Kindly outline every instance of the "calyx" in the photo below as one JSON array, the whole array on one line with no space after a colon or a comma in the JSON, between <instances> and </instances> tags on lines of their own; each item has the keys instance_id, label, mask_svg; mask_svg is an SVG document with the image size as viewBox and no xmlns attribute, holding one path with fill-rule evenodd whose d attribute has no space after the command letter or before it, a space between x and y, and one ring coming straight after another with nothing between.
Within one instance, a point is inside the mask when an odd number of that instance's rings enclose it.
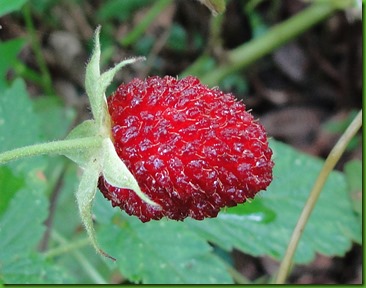
<instances>
[{"instance_id":1,"label":"calyx","mask_svg":"<svg viewBox=\"0 0 366 288\"><path fill-rule=\"evenodd\" d=\"M95 31L94 42L94 50L86 68L85 87L90 103L93 116L93 119L85 121L73 129L67 137L67 139L80 139L88 137L100 137L100 146L92 148L68 152L64 154L79 165L84 171L76 194L77 202L82 221L85 227L91 242L97 252L111 259L116 260L99 248L95 235L92 218L92 205L97 189L98 178L102 175L111 184L116 187L131 189L144 201L150 205L159 207L159 205L152 201L141 191L137 181L117 154L111 138L111 120L109 115L105 91L112 81L116 73L124 66L139 61L144 60L144 57L131 58L124 60L117 64L112 68L101 74L100 71L100 57L101 53L99 37L101 27L99 25Z\"/></svg>"}]
</instances>

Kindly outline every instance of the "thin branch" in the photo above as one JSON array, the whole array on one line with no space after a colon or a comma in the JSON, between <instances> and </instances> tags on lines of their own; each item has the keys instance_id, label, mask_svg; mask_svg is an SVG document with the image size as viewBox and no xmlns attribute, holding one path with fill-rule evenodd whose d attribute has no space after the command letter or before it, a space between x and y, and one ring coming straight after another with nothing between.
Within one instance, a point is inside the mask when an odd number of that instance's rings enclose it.
<instances>
[{"instance_id":1,"label":"thin branch","mask_svg":"<svg viewBox=\"0 0 366 288\"><path fill-rule=\"evenodd\" d=\"M326 160L312 189L291 237L289 244L284 257L281 263L275 282L277 284L284 284L289 273L293 257L300 239L304 230L306 224L313 210L324 185L328 177L343 154L349 143L355 135L362 125L362 109L354 119L333 148Z\"/></svg>"},{"instance_id":2,"label":"thin branch","mask_svg":"<svg viewBox=\"0 0 366 288\"><path fill-rule=\"evenodd\" d=\"M209 86L217 86L220 80L230 74L243 69L264 56L272 52L279 47L283 45L325 19L339 9L349 7L352 2L344 0L338 1L322 1L316 2L297 14L268 30L266 34L227 52L226 57L226 61L208 73L202 75L201 67L201 63L208 60L207 54L200 58L183 72L182 71L181 76L194 75L201 78L201 82Z\"/></svg>"},{"instance_id":3,"label":"thin branch","mask_svg":"<svg viewBox=\"0 0 366 288\"><path fill-rule=\"evenodd\" d=\"M63 245L49 251L43 254L47 258L53 257L64 254L70 251L80 264L80 265L84 270L96 284L109 284L103 277L90 263L85 257L79 250L79 248L84 247L91 244L89 238L84 238L78 241L72 243L68 243L61 235L54 230L52 233L52 238L58 242Z\"/></svg>"}]
</instances>

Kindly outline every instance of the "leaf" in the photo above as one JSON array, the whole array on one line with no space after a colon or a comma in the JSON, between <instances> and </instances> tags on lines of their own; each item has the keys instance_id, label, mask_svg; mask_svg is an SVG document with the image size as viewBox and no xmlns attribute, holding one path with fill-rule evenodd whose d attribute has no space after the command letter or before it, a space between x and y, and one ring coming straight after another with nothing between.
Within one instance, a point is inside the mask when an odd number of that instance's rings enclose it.
<instances>
[{"instance_id":1,"label":"leaf","mask_svg":"<svg viewBox=\"0 0 366 288\"><path fill-rule=\"evenodd\" d=\"M141 282L147 284L215 284L232 283L232 280L226 269L224 262L214 255L212 249L206 241L193 232L182 222L176 222L163 220L146 223L142 223L136 218L127 216L115 215L112 222L101 227L98 234L98 238L102 246L110 253L117 258L116 264L110 265L113 267L117 266L121 273L131 281L136 282ZM103 215L97 215L97 219L103 218Z\"/></svg>"},{"instance_id":2,"label":"leaf","mask_svg":"<svg viewBox=\"0 0 366 288\"><path fill-rule=\"evenodd\" d=\"M75 118L75 111L71 110L70 108L64 107L63 103L59 99L55 97L41 97L33 101L34 110L41 119L41 134L42 139L47 140L52 140L64 138L69 130L69 128Z\"/></svg>"},{"instance_id":3,"label":"leaf","mask_svg":"<svg viewBox=\"0 0 366 288\"><path fill-rule=\"evenodd\" d=\"M19 189L24 186L24 182L25 184L24 178L14 176L12 170L6 166L0 166L0 216L5 210L5 209L12 198Z\"/></svg>"},{"instance_id":4,"label":"leaf","mask_svg":"<svg viewBox=\"0 0 366 288\"><path fill-rule=\"evenodd\" d=\"M85 238L84 230L80 224L80 217L75 199L75 191L77 190L78 180L77 173L78 167L70 162L63 177L62 186L57 198L57 204L54 213L54 218L52 224L53 231L57 231L57 234L64 238L65 242L61 241L59 237L52 237L55 241L51 241L50 246L51 249L56 249L65 245L71 244L72 245L79 241L81 238ZM73 251L67 252L52 258L55 263L54 265L61 267L72 277L76 279L72 284L82 283L85 284L96 284L100 282L97 275L89 267L95 269L98 273L103 275L105 279L108 279L111 272L106 266L103 257L96 253L92 245L86 245L88 246L78 248ZM79 254L87 261L88 265L84 266Z\"/></svg>"},{"instance_id":5,"label":"leaf","mask_svg":"<svg viewBox=\"0 0 366 288\"><path fill-rule=\"evenodd\" d=\"M359 160L353 160L351 161L350 161L345 165L344 169L346 176L347 183L349 195L355 212L360 216L360 220L362 221L362 162Z\"/></svg>"},{"instance_id":6,"label":"leaf","mask_svg":"<svg viewBox=\"0 0 366 288\"><path fill-rule=\"evenodd\" d=\"M45 192L47 181L43 172L46 165L44 158L39 157L31 160L16 161L0 167L0 196L1 200L0 225L0 282L11 283L60 283L67 282L68 276L59 268L52 266L37 252L37 247L44 231L43 225L48 213L48 201L45 196ZM17 79L4 93L0 94L0 150L3 151L35 143L41 140L40 124L41 120L40 116L34 112L33 104L30 100L23 81Z\"/></svg>"},{"instance_id":7,"label":"leaf","mask_svg":"<svg viewBox=\"0 0 366 288\"><path fill-rule=\"evenodd\" d=\"M1 234L0 247L8 247L2 251L0 259L15 259L20 258L38 243L44 231L43 222L46 218L48 205L47 201L42 194L31 189L24 189L17 193L10 203L8 208L1 219Z\"/></svg>"},{"instance_id":8,"label":"leaf","mask_svg":"<svg viewBox=\"0 0 366 288\"><path fill-rule=\"evenodd\" d=\"M80 216L79 216L77 204L75 200L75 193L78 187L77 166L70 163L67 167L64 173L62 185L60 192L57 199L57 205L55 208L53 224L55 229L66 238L69 239L75 236L75 231L78 231L78 227L80 224Z\"/></svg>"},{"instance_id":9,"label":"leaf","mask_svg":"<svg viewBox=\"0 0 366 288\"><path fill-rule=\"evenodd\" d=\"M10 13L14 11L20 10L23 5L28 1L26 0L1 0L0 3L0 17Z\"/></svg>"},{"instance_id":10,"label":"leaf","mask_svg":"<svg viewBox=\"0 0 366 288\"><path fill-rule=\"evenodd\" d=\"M60 284L73 283L72 279L60 268L53 266L49 263L44 260L40 254L33 253L28 256L23 258L18 259L4 267L1 273L5 275L4 280L8 284ZM0 275L0 282L1 280L1 274Z\"/></svg>"},{"instance_id":11,"label":"leaf","mask_svg":"<svg viewBox=\"0 0 366 288\"><path fill-rule=\"evenodd\" d=\"M228 213L221 212L216 219L208 219L200 222L192 220L187 221L191 228L203 237L227 250L235 248L254 256L267 255L280 260L283 256L292 232L314 182L324 162L299 152L286 145L276 141L271 141L271 146L274 151L275 164L274 171L274 179L268 190L260 193L252 202L241 205L243 210L250 209L250 205L264 206L265 210L259 208L259 212L274 213L275 217L270 221L255 221L238 217L227 217ZM298 263L310 262L314 257L316 252L331 256L342 255L349 250L353 241L361 243L361 227L354 214L346 191L346 184L344 175L338 172L332 172L328 180L306 227L295 256L294 260Z\"/></svg>"},{"instance_id":12,"label":"leaf","mask_svg":"<svg viewBox=\"0 0 366 288\"><path fill-rule=\"evenodd\" d=\"M4 93L0 94L0 152L28 145L33 144L40 140L40 118L34 113L32 105L23 80L17 79Z\"/></svg>"},{"instance_id":13,"label":"leaf","mask_svg":"<svg viewBox=\"0 0 366 288\"><path fill-rule=\"evenodd\" d=\"M234 207L223 209L225 210L218 215L222 219L234 219L242 221L253 221L257 223L268 223L274 220L276 216L275 212L269 208L265 207L261 201L257 201L249 203L245 205L239 205Z\"/></svg>"},{"instance_id":14,"label":"leaf","mask_svg":"<svg viewBox=\"0 0 366 288\"><path fill-rule=\"evenodd\" d=\"M6 80L6 75L7 71L14 66L17 60L17 56L21 49L24 45L25 43L24 39L20 38L16 38L5 42L0 42L0 55L6 55L6 57L2 57L1 63L0 66L0 91L5 89L8 86ZM0 7L1 5L1 0L0 2Z\"/></svg>"},{"instance_id":15,"label":"leaf","mask_svg":"<svg viewBox=\"0 0 366 288\"><path fill-rule=\"evenodd\" d=\"M151 4L155 1L149 0L122 0L124 1L116 0L110 0L105 2L97 12L97 17L100 21L104 22L109 21L113 19L117 19L123 22L124 21L133 16L135 11L140 8L149 4Z\"/></svg>"},{"instance_id":16,"label":"leaf","mask_svg":"<svg viewBox=\"0 0 366 288\"><path fill-rule=\"evenodd\" d=\"M4 214L0 219L0 247L3 247L0 251L0 279L9 284L21 284L62 283L68 278L59 269L51 266L42 258L40 254L36 254L36 248L41 238L45 228L43 224L47 216L48 208L48 202L44 195L42 190L33 188L27 186L18 191L9 204Z\"/></svg>"},{"instance_id":17,"label":"leaf","mask_svg":"<svg viewBox=\"0 0 366 288\"><path fill-rule=\"evenodd\" d=\"M0 94L0 152L6 151L16 148L33 144L41 141L40 123L41 121L39 116L34 112L32 103L26 90L24 80L18 79L12 83L11 87ZM37 179L42 176L41 168L45 168L46 164L43 157L37 157L29 161L29 159L11 162L6 165L11 168L15 176L20 175L21 171L32 177L27 177L27 181L31 182L38 181Z\"/></svg>"}]
</instances>

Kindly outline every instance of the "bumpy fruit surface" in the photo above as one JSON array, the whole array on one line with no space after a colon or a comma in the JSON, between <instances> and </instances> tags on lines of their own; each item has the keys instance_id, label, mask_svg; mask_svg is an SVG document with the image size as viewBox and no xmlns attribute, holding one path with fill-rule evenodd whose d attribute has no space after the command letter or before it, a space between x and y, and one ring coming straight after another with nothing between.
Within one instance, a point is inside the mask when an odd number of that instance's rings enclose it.
<instances>
[{"instance_id":1,"label":"bumpy fruit surface","mask_svg":"<svg viewBox=\"0 0 366 288\"><path fill-rule=\"evenodd\" d=\"M153 77L143 80L135 79L127 84L122 84L112 96L107 99L112 122L112 136L117 153L135 177L142 191L152 200L161 206L161 210L144 203L132 190L113 187L101 176L99 180L99 188L106 198L110 199L113 206L118 206L129 214L137 216L143 222L164 217L179 220L189 217L200 220L206 217L215 217L222 207L235 205L245 202L247 198L253 198L258 191L266 189L272 180L272 152L268 145L266 133L262 125L253 119L252 115L246 112L244 104L235 100L232 94L226 94L215 88L211 89L201 84L198 79L190 76L179 80L169 76L163 78Z\"/></svg>"}]
</instances>

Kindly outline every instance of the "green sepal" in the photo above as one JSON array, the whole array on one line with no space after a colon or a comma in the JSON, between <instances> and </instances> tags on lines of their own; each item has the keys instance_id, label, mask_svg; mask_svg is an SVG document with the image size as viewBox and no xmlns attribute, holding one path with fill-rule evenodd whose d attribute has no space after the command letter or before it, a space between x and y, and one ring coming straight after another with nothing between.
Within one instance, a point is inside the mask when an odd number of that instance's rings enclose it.
<instances>
[{"instance_id":1,"label":"green sepal","mask_svg":"<svg viewBox=\"0 0 366 288\"><path fill-rule=\"evenodd\" d=\"M92 208L93 202L97 189L97 185L100 174L100 164L97 159L91 158L82 176L76 196L78 206L83 225L84 225L88 235L91 243L95 249L98 253L111 259L114 260L116 259L109 255L100 248L96 238L93 222L92 215Z\"/></svg>"},{"instance_id":2,"label":"green sepal","mask_svg":"<svg viewBox=\"0 0 366 288\"><path fill-rule=\"evenodd\" d=\"M67 139L74 139L78 138L91 137L95 136L98 130L98 128L95 122L95 120L86 120L74 128L73 128L66 138Z\"/></svg>"},{"instance_id":3,"label":"green sepal","mask_svg":"<svg viewBox=\"0 0 366 288\"><path fill-rule=\"evenodd\" d=\"M112 141L108 138L103 141L103 165L102 172L103 176L108 183L115 187L121 188L125 188L133 190L142 200L148 204L153 206L158 209L161 209L160 205L157 204L148 198L141 190L136 180L132 174L124 163L119 157L113 145Z\"/></svg>"},{"instance_id":4,"label":"green sepal","mask_svg":"<svg viewBox=\"0 0 366 288\"><path fill-rule=\"evenodd\" d=\"M101 26L98 26L95 32L94 40L95 44L94 50L90 60L86 68L85 83L85 87L90 103L92 112L95 120L101 129L103 125L109 124L109 118L107 104L105 94L106 89L111 83L115 75L120 69L129 64L131 64L137 61L140 61L146 59L144 57L140 57L132 58L124 60L117 64L112 68L101 74L100 73L100 61L101 51L99 38Z\"/></svg>"},{"instance_id":5,"label":"green sepal","mask_svg":"<svg viewBox=\"0 0 366 288\"><path fill-rule=\"evenodd\" d=\"M86 68L85 83L85 87L87 95L88 95L94 119L100 119L101 113L100 109L105 101L103 95L98 95L98 80L100 76L100 56L101 54L99 37L101 26L98 26L95 32L94 41L94 49L90 60Z\"/></svg>"},{"instance_id":6,"label":"green sepal","mask_svg":"<svg viewBox=\"0 0 366 288\"><path fill-rule=\"evenodd\" d=\"M91 209L97 188L98 179L102 174L108 183L118 188L132 189L143 201L157 209L161 209L161 207L150 199L141 190L135 178L120 158L117 153L111 139L111 120L108 111L107 101L105 96L105 92L117 72L126 65L145 59L144 57L131 58L122 61L102 74L100 74L100 58L101 52L100 47L99 36L101 27L99 25L96 30L94 39L95 45L93 53L86 69L85 87L90 103L94 119L85 121L72 130L66 139L72 139L90 137L100 137L101 141L99 145L89 149L81 149L70 152L65 155L84 169L84 173L79 186L76 197L82 220L92 244L98 253L110 258L114 259L99 248L94 232Z\"/></svg>"},{"instance_id":7,"label":"green sepal","mask_svg":"<svg viewBox=\"0 0 366 288\"><path fill-rule=\"evenodd\" d=\"M87 167L88 164L91 158L96 156L100 154L100 150L102 145L102 139L101 141L101 146L87 149L81 149L65 152L64 155L76 163L83 168ZM68 135L65 139L77 139L89 137L95 137L98 133L98 128L94 120L86 120L74 128Z\"/></svg>"}]
</instances>

